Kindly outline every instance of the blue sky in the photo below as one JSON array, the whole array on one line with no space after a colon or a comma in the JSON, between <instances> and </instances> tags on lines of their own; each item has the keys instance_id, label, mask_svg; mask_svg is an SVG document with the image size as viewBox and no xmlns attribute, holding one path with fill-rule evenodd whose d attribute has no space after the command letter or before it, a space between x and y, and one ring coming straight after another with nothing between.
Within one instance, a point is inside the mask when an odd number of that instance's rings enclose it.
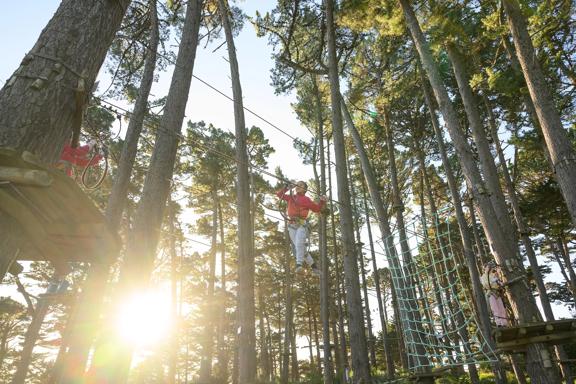
<instances>
[{"instance_id":1,"label":"blue sky","mask_svg":"<svg viewBox=\"0 0 576 384\"><path fill-rule=\"evenodd\" d=\"M267 38L257 38L255 31L251 24L246 22L243 30L235 40L245 106L263 117L291 135L308 140L311 136L307 130L300 126L289 104L295 100L293 96L276 96L270 84L270 70L273 66L271 49L267 44ZM18 2L3 1L0 7L0 47L3 53L0 63L0 88L16 69L24 56L33 46L42 30L48 22L60 4L60 0L23 0ZM186 120L196 121L203 120L225 130L234 131L233 104L228 100L197 80L193 79L186 111ZM246 111L245 115L247 127L254 125L261 127L276 152L270 157L270 171L279 164L290 179L307 179L313 176L311 167L303 165L289 138ZM194 71L195 75L227 94L232 95L228 62L223 58L227 56L225 45L213 54L212 50L223 41L219 41L204 49L202 44L198 48ZM265 0L237 2L247 15L254 16L257 9L264 13L274 5L275 1ZM152 96L158 98L167 94L173 68L168 68L168 71L160 74L159 82L153 86ZM19 300L19 295L10 286L0 285L0 294L9 294ZM100 83L100 90L106 89L110 83L103 69L98 79ZM121 102L112 100L113 103L124 106ZM34 293L38 293L34 288L30 290Z\"/></svg>"},{"instance_id":2,"label":"blue sky","mask_svg":"<svg viewBox=\"0 0 576 384\"><path fill-rule=\"evenodd\" d=\"M267 38L257 38L252 26L248 22L235 41L237 52L245 106L256 112L293 136L307 139L311 137L306 129L300 126L290 105L294 100L294 96L276 96L270 84L270 70L273 66L271 49L267 44ZM18 2L4 1L0 7L0 47L3 53L0 63L0 87L8 79L28 50L32 47L41 31L54 13L60 2L56 0L22 0ZM197 121L201 120L227 130L234 131L232 103L197 80L193 80L186 112L187 120ZM311 166L304 166L292 146L291 140L268 125L246 112L246 126L256 125L262 128L276 152L270 159L271 169L279 164L291 179L308 178L312 176ZM228 62L224 58L228 54L224 47L213 53L213 48L221 43L219 42L207 48L199 47L195 65L194 74L220 90L231 96ZM275 2L268 0L245 1L238 4L251 17L257 8L263 13L272 7ZM167 94L172 68L166 72L160 75L160 80L154 87L152 92L156 98ZM107 88L106 75L101 80L101 89ZM563 307L558 312L565 316L569 314Z\"/></svg>"},{"instance_id":3,"label":"blue sky","mask_svg":"<svg viewBox=\"0 0 576 384\"><path fill-rule=\"evenodd\" d=\"M257 38L253 26L247 22L243 30L235 40L237 51L245 106L257 113L293 136L307 139L311 137L307 130L299 125L290 105L294 100L294 96L275 96L270 83L270 70L273 66L271 49L267 44L267 38ZM0 63L0 87L10 77L28 50L32 48L39 34L52 16L60 3L58 0L30 0L17 2L3 2L0 14L0 46L4 55ZM186 111L187 120L197 121L201 120L227 130L234 131L232 103L197 80L193 80ZM270 159L271 168L279 164L292 179L313 176L310 167L303 166L288 137L246 112L246 126L256 125L263 129L271 144L277 151ZM219 42L204 49L202 45L198 48L194 74L227 94L232 96L229 74L229 63L223 58L227 56L225 45L216 52L212 52ZM275 1L242 1L237 4L250 16L254 16L257 9L264 13L272 7ZM167 95L172 68L167 71L161 74L159 82L155 84L152 92L155 97ZM108 87L107 76L100 74L100 90Z\"/></svg>"}]
</instances>

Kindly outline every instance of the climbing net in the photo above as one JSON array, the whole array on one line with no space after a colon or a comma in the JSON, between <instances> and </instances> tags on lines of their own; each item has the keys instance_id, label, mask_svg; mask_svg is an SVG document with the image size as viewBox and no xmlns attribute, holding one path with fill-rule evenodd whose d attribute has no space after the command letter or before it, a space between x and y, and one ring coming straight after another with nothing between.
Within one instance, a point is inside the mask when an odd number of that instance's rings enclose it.
<instances>
[{"instance_id":1,"label":"climbing net","mask_svg":"<svg viewBox=\"0 0 576 384\"><path fill-rule=\"evenodd\" d=\"M471 300L469 277L460 271L467 270L462 250L458 243L452 241L460 235L453 232L457 226L451 225L449 216L443 219L439 216L428 219L416 216L404 226L404 230L397 228L391 236L384 241L390 271L400 315L400 325L405 342L410 372L417 373L447 367L496 361L497 357L482 333Z\"/></svg>"}]
</instances>

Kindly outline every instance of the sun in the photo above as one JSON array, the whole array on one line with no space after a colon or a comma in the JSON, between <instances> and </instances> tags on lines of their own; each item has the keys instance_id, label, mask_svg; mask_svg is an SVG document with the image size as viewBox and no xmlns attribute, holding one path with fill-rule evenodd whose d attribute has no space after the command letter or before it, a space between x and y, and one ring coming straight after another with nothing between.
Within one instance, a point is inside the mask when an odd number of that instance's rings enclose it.
<instances>
[{"instance_id":1,"label":"sun","mask_svg":"<svg viewBox=\"0 0 576 384\"><path fill-rule=\"evenodd\" d=\"M152 346L167 338L173 323L170 314L170 304L171 300L169 292L161 290L141 292L126 299L121 306L117 314L116 323L116 331L120 339L131 346L139 348Z\"/></svg>"}]
</instances>

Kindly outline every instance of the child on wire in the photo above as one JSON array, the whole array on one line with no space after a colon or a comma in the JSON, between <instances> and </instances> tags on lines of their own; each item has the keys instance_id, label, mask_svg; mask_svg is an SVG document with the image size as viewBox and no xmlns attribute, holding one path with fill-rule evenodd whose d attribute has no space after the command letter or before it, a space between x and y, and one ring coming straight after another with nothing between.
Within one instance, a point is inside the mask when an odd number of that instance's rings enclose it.
<instances>
[{"instance_id":1,"label":"child on wire","mask_svg":"<svg viewBox=\"0 0 576 384\"><path fill-rule=\"evenodd\" d=\"M295 195L293 192L290 184L285 186L284 188L277 192L277 196L281 199L287 201L288 231L296 256L296 273L301 272L304 260L310 266L313 274L319 276L320 272L315 262L307 250L307 243L309 231L308 215L310 210L316 213L320 212L326 203L326 196L321 196L319 205L305 195L307 191L307 184L303 181L298 181L295 186Z\"/></svg>"}]
</instances>

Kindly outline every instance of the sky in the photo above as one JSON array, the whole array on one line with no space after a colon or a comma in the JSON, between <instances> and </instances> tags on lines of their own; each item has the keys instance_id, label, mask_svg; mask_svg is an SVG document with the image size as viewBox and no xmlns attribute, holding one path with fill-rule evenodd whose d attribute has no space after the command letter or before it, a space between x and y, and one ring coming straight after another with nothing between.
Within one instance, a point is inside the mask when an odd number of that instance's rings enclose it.
<instances>
[{"instance_id":1,"label":"sky","mask_svg":"<svg viewBox=\"0 0 576 384\"><path fill-rule=\"evenodd\" d=\"M270 69L274 66L271 47L267 43L267 38L258 38L252 25L247 21L235 41L245 107L256 113L292 136L307 140L312 138L308 130L300 125L290 105L296 98L292 95L275 95L270 78ZM60 0L24 0L17 2L1 1L0 6L0 47L3 53L0 62L0 88L18 67L22 59L33 46L41 32L60 4ZM234 132L233 103L196 79L192 79L184 124L188 121L205 121L225 130ZM280 166L285 174L292 180L308 179L313 176L311 167L303 164L292 144L292 140L246 110L245 117L247 127L256 126L260 127L276 152L272 154L269 160L269 169L272 173L276 166ZM225 45L213 53L214 48L222 43L222 39L205 48L201 43L198 48L193 74L226 94L232 96L229 64ZM248 16L255 16L256 9L265 14L276 2L267 0L250 0L237 2ZM151 97L158 98L167 95L173 68L169 67L166 72L160 73L158 82L153 85ZM103 65L98 78L100 92L109 86L109 78ZM21 296L10 286L0 284L0 295L9 295L19 301ZM132 107L119 101L109 100L114 104L131 109ZM40 293L33 286L29 293ZM273 185L275 180L265 176ZM301 349L299 353L305 354L307 350Z\"/></svg>"},{"instance_id":2,"label":"sky","mask_svg":"<svg viewBox=\"0 0 576 384\"><path fill-rule=\"evenodd\" d=\"M275 95L270 78L270 71L274 65L271 48L267 43L267 37L259 38L250 22L246 21L243 29L235 39L243 96L244 106L254 112L290 135L307 141L312 137L307 129L300 125L290 104L295 101L294 95ZM6 82L19 65L20 61L33 46L42 30L59 6L60 0L25 0L21 2L4 2L0 7L0 46L4 53L0 65L0 88ZM193 78L188 99L183 126L189 121L202 121L231 132L235 132L233 103L228 99L197 79ZM259 126L275 151L269 158L269 171L273 173L275 167L280 166L287 177L292 180L309 179L313 177L312 167L303 164L292 144L292 139L245 110L246 127ZM220 39L206 47L201 43L198 48L194 68L194 75L231 97L232 93L229 67L226 45L221 45L224 39ZM167 96L173 70L173 66L160 73L151 91L151 99ZM257 10L263 14L273 8L274 1L251 0L237 2L247 16L255 16ZM110 79L104 63L97 79L100 87L94 95L99 96L110 86ZM132 106L119 100L107 99L113 104L131 110ZM276 180L268 176L264 176L272 185L276 185ZM272 189L269 197L274 197ZM185 208L189 216L191 210Z\"/></svg>"},{"instance_id":3,"label":"sky","mask_svg":"<svg viewBox=\"0 0 576 384\"><path fill-rule=\"evenodd\" d=\"M252 25L246 21L243 31L235 38L245 107L257 113L292 136L307 139L311 137L310 133L300 125L290 105L295 99L293 95L275 95L270 83L270 70L273 66L271 47L267 46L267 38L258 38ZM3 52L3 57L0 61L0 87L17 68L24 55L31 49L42 29L47 23L61 2L57 0L25 0L18 2L2 2L0 16L0 46ZM186 110L186 120L197 121L203 120L223 129L234 132L233 103L197 80L193 78ZM281 166L287 176L293 179L312 176L312 170L302 164L288 137L249 113L245 112L246 127L260 126L276 151L270 158L271 169L277 165ZM205 48L202 44L198 48L194 71L195 75L232 97L231 83L229 76L229 65L225 58L228 54L224 46L215 52L213 51L220 41ZM248 16L254 16L257 9L264 14L275 2L258 0L238 3ZM153 85L152 96L159 97L167 95L172 68L161 74L159 82ZM106 89L109 83L101 69L100 89Z\"/></svg>"},{"instance_id":4,"label":"sky","mask_svg":"<svg viewBox=\"0 0 576 384\"><path fill-rule=\"evenodd\" d=\"M311 136L309 132L299 124L290 104L295 101L294 95L275 95L270 83L270 70L273 66L271 47L267 43L267 38L258 38L251 24L247 22L239 36L235 38L245 107L249 108L291 135L308 141ZM20 61L35 42L42 29L47 23L59 5L60 0L22 0L18 2L4 1L0 7L0 44L3 54L0 63L0 87L18 67ZM203 120L225 130L234 131L233 103L197 80L193 78L186 110L186 120L197 121ZM276 152L270 157L270 170L279 165L291 180L312 178L312 167L303 165L289 138L250 113L245 112L246 126L256 125L262 129ZM213 48L221 43L221 41L206 48L202 44L198 48L194 71L194 75L209 83L216 88L231 96L232 92L225 46L213 53ZM238 3L248 16L254 16L257 8L263 14L274 5L275 1L265 0L253 0ZM161 74L159 82L155 84L152 90L153 97L161 97L167 94L172 68ZM101 76L101 89L105 89L108 85L106 76ZM379 323L375 314L373 323L375 328L379 329ZM377 308L375 302L371 301L372 309ZM568 311L560 310L561 314L566 316ZM379 265L384 265L381 259Z\"/></svg>"}]
</instances>

